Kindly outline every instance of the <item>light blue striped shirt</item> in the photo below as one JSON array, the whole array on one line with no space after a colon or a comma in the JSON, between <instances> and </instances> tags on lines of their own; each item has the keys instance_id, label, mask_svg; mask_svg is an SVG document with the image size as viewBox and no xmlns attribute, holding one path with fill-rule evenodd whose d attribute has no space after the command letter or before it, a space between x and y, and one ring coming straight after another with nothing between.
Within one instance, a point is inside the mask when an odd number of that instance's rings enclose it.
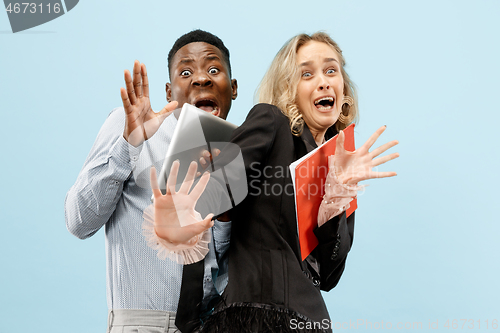
<instances>
[{"instance_id":1,"label":"light blue striped shirt","mask_svg":"<svg viewBox=\"0 0 500 333\"><path fill-rule=\"evenodd\" d=\"M105 224L107 267L107 300L109 309L144 309L170 311L176 312L181 284L182 266L168 259L160 261L155 251L148 247L142 232L143 211L149 205L152 192L149 185L149 169L153 163L159 172L177 121L173 115L167 117L155 135L138 147L131 146L123 137L125 114L123 108L117 108L112 111L104 123L76 181L67 194L65 204L65 217L68 230L78 238L85 239L95 234ZM230 223L216 221L212 230L213 241L210 245L210 250L205 260L204 305L215 293L213 278L218 271L219 277L215 282L220 293L227 283L227 264L218 267L214 247L220 257L229 248Z\"/></svg>"}]
</instances>

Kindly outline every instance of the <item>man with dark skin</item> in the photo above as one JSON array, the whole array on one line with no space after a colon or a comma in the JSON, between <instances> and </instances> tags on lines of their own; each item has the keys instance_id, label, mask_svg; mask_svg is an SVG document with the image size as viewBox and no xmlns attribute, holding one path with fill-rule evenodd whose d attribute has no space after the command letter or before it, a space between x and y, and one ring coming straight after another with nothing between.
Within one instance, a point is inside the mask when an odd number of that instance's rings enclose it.
<instances>
[{"instance_id":1,"label":"man with dark skin","mask_svg":"<svg viewBox=\"0 0 500 333\"><path fill-rule=\"evenodd\" d=\"M125 79L127 90L121 87L121 96L126 115L126 122L123 136L130 144L137 146L155 134L158 128L166 117L178 106L188 103L213 114L225 120L231 106L231 101L237 98L237 80L230 78L230 70L224 61L220 50L215 46L202 42L194 42L184 46L175 53L170 76L172 82L166 84L166 95L167 101L172 103L165 106L160 112L156 113L151 109L149 97L149 85L147 75L146 66L135 60L134 67L134 74L133 81L129 71L125 70ZM145 135L129 138L133 131L138 128L142 128L153 119L157 119L141 133Z\"/></svg>"},{"instance_id":2,"label":"man with dark skin","mask_svg":"<svg viewBox=\"0 0 500 333\"><path fill-rule=\"evenodd\" d=\"M147 246L142 233L142 212L150 204L151 190L148 186L139 186L135 174L138 168L144 167L145 155L159 155L158 148L169 144L176 120L171 111L187 102L217 116L225 119L237 94L237 81L231 78L229 53L220 38L199 29L179 37L168 56L170 83L166 83L166 98L169 103L160 112L154 112L150 106L148 77L145 65L135 61L132 76L129 70L124 71L126 88L121 88L123 107L113 110L102 127L76 182L67 194L65 205L66 223L69 231L79 238L84 239L94 235L104 224L106 230L107 276L107 294L109 313L108 332L113 333L144 326L156 327L163 332L176 332L175 319L182 277L183 266L169 260L159 260L154 251ZM213 249L221 254L227 249L229 242L230 224L216 221L212 228ZM206 299L214 296L212 277L209 273L204 280L203 292ZM210 227L213 221L194 224L185 232L200 232ZM214 257L205 259L205 272L210 272L217 266L214 251L210 251ZM202 157L200 163L207 164ZM210 283L206 284L207 277Z\"/></svg>"}]
</instances>

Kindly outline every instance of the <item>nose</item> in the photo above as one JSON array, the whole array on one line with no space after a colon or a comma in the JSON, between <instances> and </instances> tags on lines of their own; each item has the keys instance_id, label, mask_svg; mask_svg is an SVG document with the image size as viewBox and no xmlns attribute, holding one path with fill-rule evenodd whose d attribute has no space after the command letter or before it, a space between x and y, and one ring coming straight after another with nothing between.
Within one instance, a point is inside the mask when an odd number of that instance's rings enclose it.
<instances>
[{"instance_id":1,"label":"nose","mask_svg":"<svg viewBox=\"0 0 500 333\"><path fill-rule=\"evenodd\" d=\"M327 80L323 77L321 77L318 87L319 92L320 91L322 90L326 90L330 89L330 86Z\"/></svg>"},{"instance_id":2,"label":"nose","mask_svg":"<svg viewBox=\"0 0 500 333\"><path fill-rule=\"evenodd\" d=\"M204 87L212 85L212 82L209 76L203 73L199 73L193 77L192 84L192 85L202 87Z\"/></svg>"}]
</instances>

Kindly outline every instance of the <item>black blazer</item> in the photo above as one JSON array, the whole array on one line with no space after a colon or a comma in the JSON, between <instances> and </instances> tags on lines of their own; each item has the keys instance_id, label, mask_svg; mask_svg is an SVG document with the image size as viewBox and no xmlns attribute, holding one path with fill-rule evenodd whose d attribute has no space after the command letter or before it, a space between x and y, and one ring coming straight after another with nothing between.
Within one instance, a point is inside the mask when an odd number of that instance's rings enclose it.
<instances>
[{"instance_id":1,"label":"black blazer","mask_svg":"<svg viewBox=\"0 0 500 333\"><path fill-rule=\"evenodd\" d=\"M247 197L231 211L232 228L229 252L229 282L223 294L226 305L258 306L264 304L287 310L307 319L320 322L330 318L320 290L328 291L336 286L344 270L346 258L352 244L354 228L354 213L347 219L345 213L332 219L314 231L320 244L305 261L301 261L292 181L289 169L289 165L315 148L316 144L309 129L305 126L301 137L292 136L288 119L277 107L267 104L258 104L249 113L245 121L233 134L231 142L237 144L241 149L245 165L249 192ZM326 135L330 137L336 134L332 126ZM316 216L319 212L310 212Z\"/></svg>"}]
</instances>

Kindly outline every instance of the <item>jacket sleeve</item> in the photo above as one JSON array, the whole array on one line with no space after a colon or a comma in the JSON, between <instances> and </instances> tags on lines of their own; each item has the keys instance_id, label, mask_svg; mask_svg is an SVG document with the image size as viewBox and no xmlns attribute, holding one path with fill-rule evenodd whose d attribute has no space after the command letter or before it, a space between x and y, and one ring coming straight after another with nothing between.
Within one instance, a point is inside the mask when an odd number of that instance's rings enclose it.
<instances>
[{"instance_id":1,"label":"jacket sleeve","mask_svg":"<svg viewBox=\"0 0 500 333\"><path fill-rule=\"evenodd\" d=\"M224 222L216 220L214 221L213 232L213 236L216 254L217 254L217 258L223 257L229 247L230 242L231 226L231 222Z\"/></svg>"},{"instance_id":2,"label":"jacket sleeve","mask_svg":"<svg viewBox=\"0 0 500 333\"><path fill-rule=\"evenodd\" d=\"M247 180L252 174L257 172L265 166L267 159L268 153L275 138L277 122L275 112L281 113L278 108L272 105L262 103L256 105L252 108L243 124L234 131L231 142L240 148L243 157Z\"/></svg>"},{"instance_id":3,"label":"jacket sleeve","mask_svg":"<svg viewBox=\"0 0 500 333\"><path fill-rule=\"evenodd\" d=\"M66 226L71 233L80 239L84 239L93 235L109 220L115 209L122 192L124 183L131 175L134 163L137 158L143 146L133 147L123 138L123 132L125 120L123 108L117 108L112 111L101 128L95 142L75 183L67 193L65 201L65 214Z\"/></svg>"},{"instance_id":4,"label":"jacket sleeve","mask_svg":"<svg viewBox=\"0 0 500 333\"><path fill-rule=\"evenodd\" d=\"M214 162L216 172L211 174L210 180L203 194L198 201L196 209L203 217L212 212L217 215L229 210L233 207L232 202L232 198L242 198L249 191L241 190L241 186L248 186L248 180L252 178L252 175L259 174L266 164L269 150L275 138L276 116L275 112L281 112L275 107L268 104L258 104L251 109L244 123L234 131L230 142L232 147L222 149L221 153ZM235 157L241 153L242 159L242 164L233 162L239 160ZM217 171L223 169L225 173L217 173ZM238 189L238 194L233 190ZM233 191L230 194L228 188Z\"/></svg>"},{"instance_id":5,"label":"jacket sleeve","mask_svg":"<svg viewBox=\"0 0 500 333\"><path fill-rule=\"evenodd\" d=\"M321 290L328 291L336 286L344 270L347 256L352 246L354 233L354 212L347 218L345 212L340 215L335 217L328 221L320 227L315 229L314 232L319 241L319 245L316 249L316 256L319 262L321 283Z\"/></svg>"}]
</instances>

